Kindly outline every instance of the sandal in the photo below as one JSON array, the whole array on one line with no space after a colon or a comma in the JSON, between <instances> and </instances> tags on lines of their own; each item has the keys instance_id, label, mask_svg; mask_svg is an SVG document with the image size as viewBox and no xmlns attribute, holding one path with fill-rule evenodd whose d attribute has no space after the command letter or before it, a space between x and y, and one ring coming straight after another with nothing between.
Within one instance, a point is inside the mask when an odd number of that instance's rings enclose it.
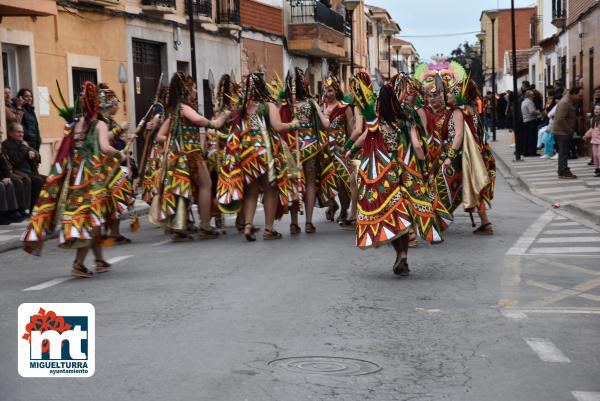
<instances>
[{"instance_id":1,"label":"sandal","mask_svg":"<svg viewBox=\"0 0 600 401\"><path fill-rule=\"evenodd\" d=\"M305 231L307 234L311 234L316 232L316 227L311 223L306 223L305 226Z\"/></svg>"},{"instance_id":2,"label":"sandal","mask_svg":"<svg viewBox=\"0 0 600 401\"><path fill-rule=\"evenodd\" d=\"M131 244L132 240L122 235L118 235L120 236L109 236L104 239L103 238L102 244L103 246L108 247L115 245Z\"/></svg>"},{"instance_id":3,"label":"sandal","mask_svg":"<svg viewBox=\"0 0 600 401\"><path fill-rule=\"evenodd\" d=\"M297 224L293 223L291 223L290 226L290 234L294 235L299 234L301 233L301 229Z\"/></svg>"},{"instance_id":4,"label":"sandal","mask_svg":"<svg viewBox=\"0 0 600 401\"><path fill-rule=\"evenodd\" d=\"M172 242L184 242L193 241L193 237L190 235L184 232L173 232L172 236L171 237Z\"/></svg>"},{"instance_id":5,"label":"sandal","mask_svg":"<svg viewBox=\"0 0 600 401\"><path fill-rule=\"evenodd\" d=\"M226 234L227 232L225 221L225 219L223 215L219 215L221 216L215 217L215 223L216 227L219 231L220 234Z\"/></svg>"},{"instance_id":6,"label":"sandal","mask_svg":"<svg viewBox=\"0 0 600 401\"><path fill-rule=\"evenodd\" d=\"M335 215L338 209L339 209L339 205L337 203L333 198L330 202L330 205L326 212L326 219L333 222L335 219Z\"/></svg>"},{"instance_id":7,"label":"sandal","mask_svg":"<svg viewBox=\"0 0 600 401\"><path fill-rule=\"evenodd\" d=\"M354 219L346 219L340 222L340 227L345 230L354 231L355 229L356 224L356 220Z\"/></svg>"},{"instance_id":8,"label":"sandal","mask_svg":"<svg viewBox=\"0 0 600 401\"><path fill-rule=\"evenodd\" d=\"M347 211L342 211L338 216L335 221L335 222L339 224L343 221L347 219L348 215Z\"/></svg>"},{"instance_id":9,"label":"sandal","mask_svg":"<svg viewBox=\"0 0 600 401\"><path fill-rule=\"evenodd\" d=\"M102 273L110 271L112 266L110 266L112 265L104 260L96 260L96 272L98 273Z\"/></svg>"},{"instance_id":10,"label":"sandal","mask_svg":"<svg viewBox=\"0 0 600 401\"><path fill-rule=\"evenodd\" d=\"M280 239L282 238L282 234L273 229L271 230L270 230L266 228L264 230L263 236L263 240L267 241L268 240L275 240Z\"/></svg>"},{"instance_id":11,"label":"sandal","mask_svg":"<svg viewBox=\"0 0 600 401\"><path fill-rule=\"evenodd\" d=\"M475 230L474 229L473 234L478 235L493 235L493 228L491 223L487 223L482 225Z\"/></svg>"},{"instance_id":12,"label":"sandal","mask_svg":"<svg viewBox=\"0 0 600 401\"><path fill-rule=\"evenodd\" d=\"M254 229L255 229L253 225L250 223L246 223L244 226L244 235L246 239L248 242L252 242L256 241L256 237Z\"/></svg>"},{"instance_id":13,"label":"sandal","mask_svg":"<svg viewBox=\"0 0 600 401\"><path fill-rule=\"evenodd\" d=\"M72 266L71 275L75 277L85 278L89 278L93 276L94 274L93 272L88 269L80 262L74 261Z\"/></svg>"},{"instance_id":14,"label":"sandal","mask_svg":"<svg viewBox=\"0 0 600 401\"><path fill-rule=\"evenodd\" d=\"M213 227L208 228L210 229L204 229L206 228L199 227L197 231L198 238L201 239L215 239L219 237L219 232Z\"/></svg>"}]
</instances>

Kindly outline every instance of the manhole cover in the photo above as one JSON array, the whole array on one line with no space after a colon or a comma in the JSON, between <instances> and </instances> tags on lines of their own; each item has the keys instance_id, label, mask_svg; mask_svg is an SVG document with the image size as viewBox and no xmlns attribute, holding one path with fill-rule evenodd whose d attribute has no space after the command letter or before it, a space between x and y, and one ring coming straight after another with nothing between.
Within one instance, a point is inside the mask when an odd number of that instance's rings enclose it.
<instances>
[{"instance_id":1,"label":"manhole cover","mask_svg":"<svg viewBox=\"0 0 600 401\"><path fill-rule=\"evenodd\" d=\"M308 356L306 357L294 357L277 359L269 362L268 365L287 370L295 373L328 375L343 376L355 376L375 373L383 369L378 365L368 361L358 359L337 357L317 356Z\"/></svg>"}]
</instances>

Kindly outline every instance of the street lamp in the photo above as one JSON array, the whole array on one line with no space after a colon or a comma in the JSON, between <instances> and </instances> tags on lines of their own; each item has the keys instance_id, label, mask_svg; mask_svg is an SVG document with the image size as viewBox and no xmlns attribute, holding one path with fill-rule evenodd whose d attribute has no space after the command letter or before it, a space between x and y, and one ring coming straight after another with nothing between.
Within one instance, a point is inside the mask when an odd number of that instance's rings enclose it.
<instances>
[{"instance_id":1,"label":"street lamp","mask_svg":"<svg viewBox=\"0 0 600 401\"><path fill-rule=\"evenodd\" d=\"M484 92L485 80L485 76L484 57L483 44L487 33L483 32L483 31L477 34L476 35L476 36L480 44L480 62L481 66L482 84L481 91Z\"/></svg>"},{"instance_id":2,"label":"street lamp","mask_svg":"<svg viewBox=\"0 0 600 401\"><path fill-rule=\"evenodd\" d=\"M355 74L354 73L354 43L353 15L354 11L358 6L360 4L360 0L343 0L343 4L347 11L348 11L350 24L350 38L351 68L351 75Z\"/></svg>"},{"instance_id":3,"label":"street lamp","mask_svg":"<svg viewBox=\"0 0 600 401\"><path fill-rule=\"evenodd\" d=\"M515 16L514 0L511 0L511 27L512 57L513 92L513 129L515 136L515 161L521 161L524 154L523 147L522 129L520 125L518 105L519 105L518 99L516 53L516 39Z\"/></svg>"},{"instance_id":4,"label":"street lamp","mask_svg":"<svg viewBox=\"0 0 600 401\"><path fill-rule=\"evenodd\" d=\"M390 25L387 25L384 29L384 35L386 36L388 43L388 79L391 79L391 39L392 35L396 32Z\"/></svg>"},{"instance_id":5,"label":"street lamp","mask_svg":"<svg viewBox=\"0 0 600 401\"><path fill-rule=\"evenodd\" d=\"M491 22L492 37L491 42L492 40L492 93L493 97L492 106L492 139L495 143L496 139L496 77L495 54L495 22L497 18L498 14L498 10L493 10L489 11L486 11L486 15L487 15Z\"/></svg>"}]
</instances>

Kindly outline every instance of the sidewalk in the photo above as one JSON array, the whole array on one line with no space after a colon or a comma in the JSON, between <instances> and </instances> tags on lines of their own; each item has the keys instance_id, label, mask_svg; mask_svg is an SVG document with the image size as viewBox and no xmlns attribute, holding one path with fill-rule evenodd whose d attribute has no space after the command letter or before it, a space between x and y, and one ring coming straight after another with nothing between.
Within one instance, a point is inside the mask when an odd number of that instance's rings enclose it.
<instances>
[{"instance_id":1,"label":"sidewalk","mask_svg":"<svg viewBox=\"0 0 600 401\"><path fill-rule=\"evenodd\" d=\"M600 224L600 178L593 177L594 167L586 165L590 161L589 157L580 158L573 160L569 160L569 166L571 170L579 178L572 180L565 180L557 178L557 160L539 159L539 157L526 157L524 162L514 162L514 148L509 146L512 135L508 130L497 130L497 142L492 142L492 147L497 163L507 171L516 179L533 195L551 204L560 203L560 208L574 213L596 224Z\"/></svg>"},{"instance_id":2,"label":"sidewalk","mask_svg":"<svg viewBox=\"0 0 600 401\"><path fill-rule=\"evenodd\" d=\"M27 225L27 220L20 223L15 223L8 225L4 225L0 226L0 253L2 253L14 249L22 247L22 242L19 240ZM134 209L140 215L148 214L149 206L144 201L136 200L135 202ZM56 232L50 237L49 242L54 240L51 238L56 238ZM128 214L122 218L127 220Z\"/></svg>"}]
</instances>

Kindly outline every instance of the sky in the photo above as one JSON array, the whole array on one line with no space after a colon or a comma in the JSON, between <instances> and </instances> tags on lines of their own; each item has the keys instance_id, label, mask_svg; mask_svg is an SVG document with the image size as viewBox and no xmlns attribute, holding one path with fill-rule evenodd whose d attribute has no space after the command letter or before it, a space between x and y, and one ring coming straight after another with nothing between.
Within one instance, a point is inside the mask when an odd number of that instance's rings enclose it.
<instances>
[{"instance_id":1,"label":"sky","mask_svg":"<svg viewBox=\"0 0 600 401\"><path fill-rule=\"evenodd\" d=\"M374 0L366 0L366 4L382 7L388 10L392 17L400 26L402 31L399 37L413 43L422 60L430 60L433 55L440 54L449 55L451 51L466 41L477 43L475 33L454 36L448 36L457 33L480 31L479 19L482 11L499 8L510 8L510 0ZM522 7L535 5L535 0L515 0L515 7ZM422 38L409 37L413 35L441 35L437 37Z\"/></svg>"}]
</instances>

